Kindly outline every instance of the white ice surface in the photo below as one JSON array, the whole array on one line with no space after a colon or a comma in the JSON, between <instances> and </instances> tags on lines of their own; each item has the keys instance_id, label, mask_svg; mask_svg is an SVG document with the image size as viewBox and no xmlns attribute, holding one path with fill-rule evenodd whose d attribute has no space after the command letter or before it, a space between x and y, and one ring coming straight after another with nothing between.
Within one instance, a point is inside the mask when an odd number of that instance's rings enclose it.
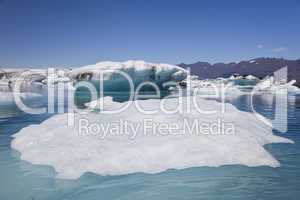
<instances>
[{"instance_id":1,"label":"white ice surface","mask_svg":"<svg viewBox=\"0 0 300 200\"><path fill-rule=\"evenodd\" d=\"M89 109L94 110L100 109L98 110L116 110L122 108L122 107L124 104L122 103L114 102L112 97L111 96L107 96L102 98L89 102L84 105Z\"/></svg>"},{"instance_id":2,"label":"white ice surface","mask_svg":"<svg viewBox=\"0 0 300 200\"><path fill-rule=\"evenodd\" d=\"M160 112L150 115L143 114L137 111L136 107L132 105L122 113L110 115L95 112L84 115L76 114L75 119L75 127L67 127L67 114L58 114L37 125L31 125L20 130L14 137L11 146L21 153L21 159L37 164L54 166L59 178L75 179L87 172L91 172L102 175L118 175L138 172L153 173L161 172L170 169L182 169L192 167L207 166L216 167L224 165L239 164L249 166L262 166L279 167L279 163L263 146L270 143L293 143L288 139L273 135L271 129L255 118L253 114L240 111L230 104L226 104L226 112L208 115L199 113L193 105L189 114L185 109L182 113L170 114ZM105 137L101 134L88 134L78 133L78 118L88 119L91 123L95 122L99 124L118 123L120 119L125 120L135 125L142 124L144 119L151 119L155 123L177 124L183 128L184 118L190 122L198 118L200 124L216 122L220 118L225 123L234 123L236 133L231 135L209 134L202 134L196 131L189 134L181 129L176 130L174 134L158 135L151 131L145 135L142 129L138 129L137 134L134 138L134 130L127 134L118 131L118 135L109 134ZM216 109L220 111L221 103L211 100L197 99L198 105L204 110ZM161 100L138 100L139 105L146 110L152 110L159 107ZM169 109L176 107L178 99L167 99L165 103ZM111 98L103 98L104 105L108 106L107 110L114 108L114 103ZM183 100L183 106L188 100L186 96ZM115 103L118 105L126 103Z\"/></svg>"}]
</instances>

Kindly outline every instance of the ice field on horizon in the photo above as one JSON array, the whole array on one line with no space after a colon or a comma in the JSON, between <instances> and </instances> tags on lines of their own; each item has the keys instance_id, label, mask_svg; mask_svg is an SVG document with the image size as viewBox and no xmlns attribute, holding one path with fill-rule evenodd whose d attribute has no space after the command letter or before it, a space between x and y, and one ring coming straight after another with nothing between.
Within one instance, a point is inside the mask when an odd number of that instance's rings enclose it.
<instances>
[{"instance_id":1,"label":"ice field on horizon","mask_svg":"<svg viewBox=\"0 0 300 200\"><path fill-rule=\"evenodd\" d=\"M89 81L99 87L99 73L104 71L104 81L105 89L112 90L121 90L129 87L128 80L117 72L118 71L126 73L133 82L135 87L144 82L149 81L154 83L161 87L165 84L171 82L178 83L187 81L188 73L186 70L178 66L169 64L155 63L146 62L141 60L129 60L124 62L119 62L105 61L90 65L83 66L70 69L63 68L53 69L54 74L47 74L47 69L8 69L10 68L0 69L0 86L9 86L9 80L12 84L23 72L27 73L26 81L32 83L36 82L47 85L47 84L52 85L62 82L69 82L70 85L82 81ZM294 82L283 84L274 82L272 75L271 77L260 80L252 75L243 76L238 74L234 74L227 78L207 79L199 79L199 76L190 75L192 88L199 88L205 93L213 90L209 85L212 84L219 87L220 83L232 84L229 89L230 90L234 89L237 92L240 92L235 89L252 88L256 85L259 91L268 92L274 92L279 89L287 89L289 94L295 95L300 94L300 89L293 85ZM171 85L164 88L174 90L179 87L175 85Z\"/></svg>"}]
</instances>

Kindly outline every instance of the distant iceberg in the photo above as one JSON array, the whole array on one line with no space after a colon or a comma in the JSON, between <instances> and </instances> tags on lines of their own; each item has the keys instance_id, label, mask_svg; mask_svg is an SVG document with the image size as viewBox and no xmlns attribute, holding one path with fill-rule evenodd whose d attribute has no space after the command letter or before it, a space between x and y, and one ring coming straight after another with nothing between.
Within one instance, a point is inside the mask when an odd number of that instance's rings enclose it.
<instances>
[{"instance_id":1,"label":"distant iceberg","mask_svg":"<svg viewBox=\"0 0 300 200\"><path fill-rule=\"evenodd\" d=\"M0 106L16 105L15 104L14 94L19 96L23 101L28 102L35 100L41 99L42 95L37 93L26 92L18 93L8 92L4 92L0 91Z\"/></svg>"},{"instance_id":2,"label":"distant iceberg","mask_svg":"<svg viewBox=\"0 0 300 200\"><path fill-rule=\"evenodd\" d=\"M251 80L258 80L258 78L252 75L248 75L244 78L246 79Z\"/></svg>"},{"instance_id":3,"label":"distant iceberg","mask_svg":"<svg viewBox=\"0 0 300 200\"><path fill-rule=\"evenodd\" d=\"M54 85L60 83L67 83L71 82L71 79L69 77L69 70L65 69L56 69L56 70L52 72L54 73L47 74L47 78L46 78L41 82L43 83L52 86L50 85Z\"/></svg>"},{"instance_id":4,"label":"distant iceberg","mask_svg":"<svg viewBox=\"0 0 300 200\"><path fill-rule=\"evenodd\" d=\"M95 84L95 86L99 86L100 72L102 72L103 76L104 90L118 90L116 91L124 90L129 90L129 84L127 79L122 75L116 72L118 71L126 73L130 78L133 82L133 85L136 86L146 81L155 83L159 87L163 88L163 84L171 81L175 82L179 82L185 79L187 75L187 71L180 67L174 65L166 64L160 64L150 63L143 61L130 61L132 60L124 62L114 62L108 61L100 62L96 64L73 69L70 76L75 82L80 81L89 81Z\"/></svg>"},{"instance_id":5,"label":"distant iceberg","mask_svg":"<svg viewBox=\"0 0 300 200\"><path fill-rule=\"evenodd\" d=\"M275 81L273 76L269 76L260 82L255 86L255 90L263 92L273 92L271 93L279 92L285 90L291 95L295 95L300 94L300 89L297 87L292 84L294 84L297 82L294 80L289 81L291 82L281 82Z\"/></svg>"},{"instance_id":6,"label":"distant iceberg","mask_svg":"<svg viewBox=\"0 0 300 200\"><path fill-rule=\"evenodd\" d=\"M10 68L12 69L0 69L0 86L5 87L10 87L12 88L17 80L23 80L23 83L29 85L33 83L40 83L47 78L47 70L43 69L16 69Z\"/></svg>"}]
</instances>

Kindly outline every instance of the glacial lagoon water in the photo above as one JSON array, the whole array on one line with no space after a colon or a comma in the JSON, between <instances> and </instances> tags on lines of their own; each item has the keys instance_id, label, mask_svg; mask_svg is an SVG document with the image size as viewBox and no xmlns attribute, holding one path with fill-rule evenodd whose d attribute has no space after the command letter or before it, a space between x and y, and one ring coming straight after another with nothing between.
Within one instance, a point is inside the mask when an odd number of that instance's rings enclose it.
<instances>
[{"instance_id":1,"label":"glacial lagoon water","mask_svg":"<svg viewBox=\"0 0 300 200\"><path fill-rule=\"evenodd\" d=\"M155 174L137 173L118 176L102 176L90 173L86 173L78 179L72 180L54 178L56 174L52 167L33 165L25 161L20 160L20 153L11 148L12 135L22 128L32 124L38 124L50 117L50 114L38 115L30 115L22 113L12 105L0 108L0 200L21 199L27 200L52 199L128 199L248 199L298 199L300 194L300 100L300 96L288 96L288 132L280 133L274 130L274 133L293 140L296 144L270 144L265 147L281 164L279 168L263 167L249 167L237 165L218 167L195 167L182 170L169 170ZM273 94L265 94L254 97L255 109L265 116L271 118L274 114ZM250 112L249 95L245 94L227 100L239 109ZM126 98L126 94L114 94L119 99ZM84 102L89 100L82 97L78 101ZM37 104L46 100L36 101Z\"/></svg>"}]
</instances>

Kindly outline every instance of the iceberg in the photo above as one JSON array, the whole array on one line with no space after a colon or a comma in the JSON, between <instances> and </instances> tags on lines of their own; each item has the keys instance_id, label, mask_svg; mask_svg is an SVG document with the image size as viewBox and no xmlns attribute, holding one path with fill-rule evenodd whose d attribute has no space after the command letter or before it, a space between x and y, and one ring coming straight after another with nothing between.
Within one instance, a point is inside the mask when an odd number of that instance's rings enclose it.
<instances>
[{"instance_id":1,"label":"iceberg","mask_svg":"<svg viewBox=\"0 0 300 200\"><path fill-rule=\"evenodd\" d=\"M146 173L156 173L171 169L183 169L193 167L209 166L214 167L237 164L251 167L260 166L277 167L281 165L263 146L270 143L294 143L290 140L273 134L272 129L259 120L251 113L240 111L230 104L226 104L226 113L219 112L208 114L201 114L192 103L190 111L185 107L181 111L170 114L158 109L164 103L169 111L178 105L179 98L139 100L130 102L114 102L111 97L104 97L98 101L103 103L105 110L114 110L121 105L131 104L126 111L108 115L104 113L104 109L96 110L97 102L91 102L88 109L96 109L92 112L84 114L75 113L75 127L68 126L68 113L55 115L38 125L31 125L22 129L14 135L11 147L21 153L21 159L35 164L52 166L57 173L57 178L72 179L78 178L87 172L103 175L118 175L141 172ZM196 120L201 124L228 123L234 123L234 133L228 134L215 134L211 132L206 133L195 129L185 132L184 123L192 123ZM220 110L221 103L216 101L197 98L196 103L206 110L211 109ZM170 132L158 133L157 127L168 124L179 127ZM124 129L113 126L106 129L105 125L121 124L120 119L125 120L131 125ZM146 121L155 125L145 131L139 126ZM157 110L157 112L150 114L139 112L136 103L144 109L150 111ZM190 97L182 97L183 106L188 103ZM104 128L96 129L97 125L103 124ZM87 128L96 132L85 132Z\"/></svg>"},{"instance_id":2,"label":"iceberg","mask_svg":"<svg viewBox=\"0 0 300 200\"><path fill-rule=\"evenodd\" d=\"M239 89L244 87L243 86L237 85L231 80L222 78L201 80L196 77L193 76L183 82L187 83L186 84L187 88L191 90L191 95L200 95L203 97L211 99L220 99L223 97L227 99L228 97L232 99L245 94L247 93ZM175 88L168 88L172 91L178 91L180 87Z\"/></svg>"},{"instance_id":3,"label":"iceberg","mask_svg":"<svg viewBox=\"0 0 300 200\"><path fill-rule=\"evenodd\" d=\"M29 84L36 83L40 83L45 79L47 78L46 71L47 70L41 69L0 69L0 86L2 86L13 87L14 83L23 75L24 75L24 83Z\"/></svg>"},{"instance_id":4,"label":"iceberg","mask_svg":"<svg viewBox=\"0 0 300 200\"><path fill-rule=\"evenodd\" d=\"M0 87L9 87L9 81L5 80L0 80Z\"/></svg>"},{"instance_id":5,"label":"iceberg","mask_svg":"<svg viewBox=\"0 0 300 200\"><path fill-rule=\"evenodd\" d=\"M245 78L241 75L237 74L234 74L232 75L227 79L232 80L238 80L243 79Z\"/></svg>"},{"instance_id":6,"label":"iceberg","mask_svg":"<svg viewBox=\"0 0 300 200\"><path fill-rule=\"evenodd\" d=\"M47 74L47 78L46 78L41 82L43 83L51 86L59 83L67 83L71 82L71 79L67 76L69 76L69 70L65 69L56 69L53 73Z\"/></svg>"},{"instance_id":7,"label":"iceberg","mask_svg":"<svg viewBox=\"0 0 300 200\"><path fill-rule=\"evenodd\" d=\"M20 77L21 79L23 74L24 78L24 82L23 83L28 85L29 87L33 84L48 85L52 86L57 84L60 83L70 83L71 88L72 87L74 86L71 86L71 80L69 77L70 70L68 69L56 69L50 68L54 70L49 71L46 69L16 69L10 68L12 69L0 69L0 87L8 87L13 88L16 82Z\"/></svg>"},{"instance_id":8,"label":"iceberg","mask_svg":"<svg viewBox=\"0 0 300 200\"><path fill-rule=\"evenodd\" d=\"M291 95L299 95L300 93L300 88L297 87L293 85L290 85L288 88L288 93Z\"/></svg>"},{"instance_id":9,"label":"iceberg","mask_svg":"<svg viewBox=\"0 0 300 200\"><path fill-rule=\"evenodd\" d=\"M4 92L0 91L0 106L16 105L15 104L14 96L13 92ZM22 93L17 93L22 100L27 101L31 101L35 100L43 98L42 97L42 95L37 93L25 92L20 92Z\"/></svg>"},{"instance_id":10,"label":"iceberg","mask_svg":"<svg viewBox=\"0 0 300 200\"><path fill-rule=\"evenodd\" d=\"M260 82L255 86L255 90L258 91L275 93L276 92L280 92L285 90L291 95L295 95L300 94L300 89L293 85L297 82L295 80L291 80L291 81L287 83L285 82L281 82L275 81L273 76L271 76L266 78Z\"/></svg>"},{"instance_id":11,"label":"iceberg","mask_svg":"<svg viewBox=\"0 0 300 200\"><path fill-rule=\"evenodd\" d=\"M252 75L247 75L245 78L245 79L250 80L258 80L258 78Z\"/></svg>"},{"instance_id":12,"label":"iceberg","mask_svg":"<svg viewBox=\"0 0 300 200\"><path fill-rule=\"evenodd\" d=\"M108 61L100 62L96 64L82 67L75 69L73 69L69 76L76 82L81 81L89 81L93 83L97 88L100 83L100 72L104 73L103 74L103 80L104 90L109 91L115 91L126 90L130 89L128 80L124 76L117 72L124 72L132 81L135 87L142 83L147 81L155 83L159 87L163 88L163 84L171 81L175 82L179 82L185 79L187 75L186 70L180 67L174 65L166 64L162 64L148 63L144 61L134 61L130 60L125 62L112 62Z\"/></svg>"},{"instance_id":13,"label":"iceberg","mask_svg":"<svg viewBox=\"0 0 300 200\"><path fill-rule=\"evenodd\" d=\"M274 79L274 77L272 76L268 76L270 77L267 77L257 84L255 87L257 90L264 90L269 88L273 85Z\"/></svg>"}]
</instances>

